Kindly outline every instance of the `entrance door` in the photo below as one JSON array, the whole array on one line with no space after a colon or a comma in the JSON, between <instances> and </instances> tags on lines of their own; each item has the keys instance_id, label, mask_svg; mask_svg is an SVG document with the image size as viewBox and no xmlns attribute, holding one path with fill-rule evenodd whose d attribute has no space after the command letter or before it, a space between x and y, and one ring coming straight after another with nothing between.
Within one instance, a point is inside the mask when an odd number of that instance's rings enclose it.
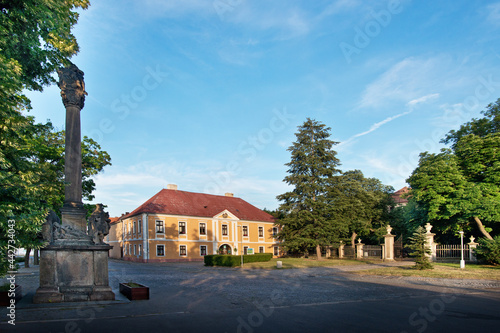
<instances>
[{"instance_id":1,"label":"entrance door","mask_svg":"<svg viewBox=\"0 0 500 333\"><path fill-rule=\"evenodd\" d=\"M228 255L232 254L232 250L230 245L226 244L224 244L219 247L219 254L228 254Z\"/></svg>"}]
</instances>

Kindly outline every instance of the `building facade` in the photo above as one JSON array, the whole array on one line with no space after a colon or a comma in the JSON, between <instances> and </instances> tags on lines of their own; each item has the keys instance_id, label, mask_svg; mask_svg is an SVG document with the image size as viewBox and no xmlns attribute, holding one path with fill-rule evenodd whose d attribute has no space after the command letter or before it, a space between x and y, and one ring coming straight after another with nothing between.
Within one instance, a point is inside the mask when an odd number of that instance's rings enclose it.
<instances>
[{"instance_id":1,"label":"building facade","mask_svg":"<svg viewBox=\"0 0 500 333\"><path fill-rule=\"evenodd\" d=\"M275 256L280 256L279 244L275 237L278 231L274 224L274 218L269 214L239 198L235 197L229 193L223 196L181 191L177 190L177 186L169 185L167 189L162 190L135 210L120 217L112 220L108 242L113 248L110 252L110 257L143 262L159 262L202 261L204 256L208 254L237 254L253 252L258 253L271 253Z\"/></svg>"}]
</instances>

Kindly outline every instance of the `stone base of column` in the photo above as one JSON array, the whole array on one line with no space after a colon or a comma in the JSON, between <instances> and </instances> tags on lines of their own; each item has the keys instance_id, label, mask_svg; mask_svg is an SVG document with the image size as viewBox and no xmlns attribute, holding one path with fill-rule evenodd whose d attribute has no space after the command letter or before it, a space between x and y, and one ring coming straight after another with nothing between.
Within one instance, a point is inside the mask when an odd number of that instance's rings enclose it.
<instances>
[{"instance_id":1,"label":"stone base of column","mask_svg":"<svg viewBox=\"0 0 500 333\"><path fill-rule=\"evenodd\" d=\"M63 225L67 225L74 229L79 230L85 233L87 232L87 222L86 217L87 211L83 206L71 205L65 204L61 209L61 217L62 217L61 221Z\"/></svg>"},{"instance_id":2,"label":"stone base of column","mask_svg":"<svg viewBox=\"0 0 500 333\"><path fill-rule=\"evenodd\" d=\"M32 302L36 303L49 303L91 301L114 300L115 296L109 284L108 273L108 252L112 247L108 245L50 245L41 250L40 267L40 286L37 290Z\"/></svg>"}]
</instances>

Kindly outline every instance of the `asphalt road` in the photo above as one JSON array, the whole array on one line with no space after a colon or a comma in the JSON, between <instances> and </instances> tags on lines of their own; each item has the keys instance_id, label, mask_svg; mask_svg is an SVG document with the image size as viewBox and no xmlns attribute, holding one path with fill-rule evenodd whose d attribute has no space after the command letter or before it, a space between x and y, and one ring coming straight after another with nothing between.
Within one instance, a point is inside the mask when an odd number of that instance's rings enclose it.
<instances>
[{"instance_id":1,"label":"asphalt road","mask_svg":"<svg viewBox=\"0 0 500 333\"><path fill-rule=\"evenodd\" d=\"M17 277L25 291L25 295L15 310L15 326L8 324L7 309L2 309L0 332L140 332L146 329L150 332L419 332L500 332L500 281L435 279L362 276L351 274L348 270L361 269L367 266L290 270L245 270L229 268L207 268L198 263L174 264L142 264L111 260L110 265L110 284L116 289L119 282L135 281L150 286L151 300L130 302L116 291L117 302L72 303L35 305L30 302L37 285L39 272L32 270Z\"/></svg>"}]
</instances>

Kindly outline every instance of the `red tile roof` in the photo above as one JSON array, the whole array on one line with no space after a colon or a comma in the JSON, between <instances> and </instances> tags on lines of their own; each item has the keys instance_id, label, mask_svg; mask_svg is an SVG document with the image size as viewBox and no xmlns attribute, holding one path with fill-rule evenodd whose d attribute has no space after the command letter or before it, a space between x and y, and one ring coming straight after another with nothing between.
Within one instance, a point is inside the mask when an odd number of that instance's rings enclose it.
<instances>
[{"instance_id":1,"label":"red tile roof","mask_svg":"<svg viewBox=\"0 0 500 333\"><path fill-rule=\"evenodd\" d=\"M397 204L405 204L409 201L405 198L403 198L403 194L404 196L409 190L410 189L406 186L395 192L391 195L394 200L396 203Z\"/></svg>"},{"instance_id":2,"label":"red tile roof","mask_svg":"<svg viewBox=\"0 0 500 333\"><path fill-rule=\"evenodd\" d=\"M203 217L210 218L226 210L230 212L241 220L270 222L274 222L274 217L258 208L239 198L235 197L215 195L167 189L163 189L139 207L124 217L128 217L144 213L151 213Z\"/></svg>"}]
</instances>

